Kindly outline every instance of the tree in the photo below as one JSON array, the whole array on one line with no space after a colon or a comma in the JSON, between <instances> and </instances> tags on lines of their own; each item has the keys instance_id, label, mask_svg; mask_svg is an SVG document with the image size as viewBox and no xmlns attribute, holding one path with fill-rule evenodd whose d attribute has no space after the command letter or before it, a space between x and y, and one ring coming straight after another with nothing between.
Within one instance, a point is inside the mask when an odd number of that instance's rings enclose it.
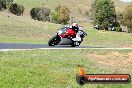
<instances>
[{"instance_id":1,"label":"tree","mask_svg":"<svg viewBox=\"0 0 132 88\"><path fill-rule=\"evenodd\" d=\"M39 7L37 8L33 8L30 12L31 17L35 20L42 21L50 21L50 16L49 16L51 11L49 10L51 9L43 7Z\"/></svg>"},{"instance_id":2,"label":"tree","mask_svg":"<svg viewBox=\"0 0 132 88\"><path fill-rule=\"evenodd\" d=\"M66 6L60 5L59 6L55 8L55 12L52 13L51 17L51 21L56 23L63 24L67 24L70 19L70 14L69 16L70 11Z\"/></svg>"},{"instance_id":3,"label":"tree","mask_svg":"<svg viewBox=\"0 0 132 88\"><path fill-rule=\"evenodd\" d=\"M110 0L95 0L93 5L93 9L92 13L93 13L94 24L97 25L98 24L102 30L103 29L108 30L108 27L114 23L115 21L116 23L116 14L115 9L114 2Z\"/></svg>"},{"instance_id":4,"label":"tree","mask_svg":"<svg viewBox=\"0 0 132 88\"><path fill-rule=\"evenodd\" d=\"M122 24L123 20L123 16L124 12L117 12L116 15L117 18L116 18L119 22L120 23Z\"/></svg>"},{"instance_id":5,"label":"tree","mask_svg":"<svg viewBox=\"0 0 132 88\"><path fill-rule=\"evenodd\" d=\"M18 16L24 15L23 14L25 8L23 7L25 6L20 5L15 3L16 4L12 4L9 9L10 12Z\"/></svg>"},{"instance_id":6,"label":"tree","mask_svg":"<svg viewBox=\"0 0 132 88\"><path fill-rule=\"evenodd\" d=\"M59 23L59 13L55 12L52 12L51 17L51 22L55 23Z\"/></svg>"},{"instance_id":7,"label":"tree","mask_svg":"<svg viewBox=\"0 0 132 88\"><path fill-rule=\"evenodd\" d=\"M128 32L131 33L132 33L132 4L129 4L126 8L125 13L123 17L123 24L128 27Z\"/></svg>"},{"instance_id":8,"label":"tree","mask_svg":"<svg viewBox=\"0 0 132 88\"><path fill-rule=\"evenodd\" d=\"M6 9L10 7L13 2L13 0L0 0L0 10Z\"/></svg>"}]
</instances>

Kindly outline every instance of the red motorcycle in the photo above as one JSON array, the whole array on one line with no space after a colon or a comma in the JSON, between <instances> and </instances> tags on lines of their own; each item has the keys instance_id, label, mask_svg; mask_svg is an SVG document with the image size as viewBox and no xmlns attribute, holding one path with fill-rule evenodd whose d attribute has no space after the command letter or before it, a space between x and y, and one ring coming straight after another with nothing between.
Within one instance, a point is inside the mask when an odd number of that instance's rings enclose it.
<instances>
[{"instance_id":1,"label":"red motorcycle","mask_svg":"<svg viewBox=\"0 0 132 88\"><path fill-rule=\"evenodd\" d=\"M58 34L54 36L49 40L48 44L49 46L62 45L71 45L72 47L79 46L83 40L83 38L87 35L86 32L85 32L82 30L78 30L78 35L80 32L80 35L79 35L81 39L82 40L76 40L76 36L77 34L74 30L69 27L64 27L60 28L60 30L56 33Z\"/></svg>"}]
</instances>

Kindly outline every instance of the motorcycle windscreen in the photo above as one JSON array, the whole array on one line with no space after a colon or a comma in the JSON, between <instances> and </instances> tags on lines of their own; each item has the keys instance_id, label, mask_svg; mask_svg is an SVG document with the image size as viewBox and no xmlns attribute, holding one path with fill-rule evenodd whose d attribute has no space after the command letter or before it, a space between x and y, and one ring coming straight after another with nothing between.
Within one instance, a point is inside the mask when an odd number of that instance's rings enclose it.
<instances>
[{"instance_id":1,"label":"motorcycle windscreen","mask_svg":"<svg viewBox=\"0 0 132 88\"><path fill-rule=\"evenodd\" d=\"M58 32L59 34L63 34L67 32L66 31L70 28L68 27L62 27Z\"/></svg>"},{"instance_id":2,"label":"motorcycle windscreen","mask_svg":"<svg viewBox=\"0 0 132 88\"><path fill-rule=\"evenodd\" d=\"M58 44L63 45L69 45L73 42L71 40L67 38L64 38L60 40L62 41Z\"/></svg>"}]
</instances>

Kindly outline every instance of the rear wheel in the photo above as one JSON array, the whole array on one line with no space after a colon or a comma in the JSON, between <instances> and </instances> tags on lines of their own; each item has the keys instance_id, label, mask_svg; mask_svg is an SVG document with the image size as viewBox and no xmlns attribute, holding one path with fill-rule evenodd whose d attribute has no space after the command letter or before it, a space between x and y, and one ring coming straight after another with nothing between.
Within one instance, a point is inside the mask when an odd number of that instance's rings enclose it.
<instances>
[{"instance_id":1,"label":"rear wheel","mask_svg":"<svg viewBox=\"0 0 132 88\"><path fill-rule=\"evenodd\" d=\"M59 36L57 35L54 36L49 40L48 45L50 46L54 46L58 44L61 40Z\"/></svg>"},{"instance_id":2,"label":"rear wheel","mask_svg":"<svg viewBox=\"0 0 132 88\"><path fill-rule=\"evenodd\" d=\"M72 42L71 45L73 47L79 46L81 43L82 42Z\"/></svg>"},{"instance_id":3,"label":"rear wheel","mask_svg":"<svg viewBox=\"0 0 132 88\"><path fill-rule=\"evenodd\" d=\"M71 45L72 47L76 47L76 42L72 42Z\"/></svg>"}]
</instances>

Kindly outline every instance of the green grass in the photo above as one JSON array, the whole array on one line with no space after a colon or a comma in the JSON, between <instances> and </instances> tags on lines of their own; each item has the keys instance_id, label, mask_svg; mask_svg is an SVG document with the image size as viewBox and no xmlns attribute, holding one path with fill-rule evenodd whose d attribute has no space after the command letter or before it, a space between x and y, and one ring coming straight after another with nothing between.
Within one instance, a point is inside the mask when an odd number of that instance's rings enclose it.
<instances>
[{"instance_id":1,"label":"green grass","mask_svg":"<svg viewBox=\"0 0 132 88\"><path fill-rule=\"evenodd\" d=\"M121 32L115 32L101 31L91 30L89 30L87 31L88 35L84 41L83 43L84 45L93 46L97 46L112 47L132 47L132 34L125 33Z\"/></svg>"},{"instance_id":2,"label":"green grass","mask_svg":"<svg viewBox=\"0 0 132 88\"><path fill-rule=\"evenodd\" d=\"M2 12L0 16L0 18L2 21L0 23L0 42L16 42L14 43L18 42L21 43L19 42L25 43L23 42L30 43L47 43L47 42L49 38L50 37L54 34L55 34L58 29L61 26L56 24L45 22L41 22L30 19L32 18L26 17L21 17L15 16L11 14L7 14L6 12ZM9 16L11 17L8 17Z\"/></svg>"},{"instance_id":3,"label":"green grass","mask_svg":"<svg viewBox=\"0 0 132 88\"><path fill-rule=\"evenodd\" d=\"M75 67L79 64L84 66L87 71L87 73L94 74L101 73L99 74L108 73L127 73L132 74L131 68L131 64L129 63L125 65L126 64L116 65L117 66L112 65L108 65L104 63L98 62L100 61L94 61L97 59L101 59L96 57L102 55L102 57L105 57L104 60L111 60L113 56L112 52L115 52L120 54L114 57L116 61L117 56L119 60L122 59L127 61L130 58L126 55L131 52L132 52L132 51L124 50L78 50L78 53L77 51L69 50L35 50L33 51L20 51L4 52L0 52L0 88L68 88L117 88L130 88L132 87L132 83L128 84L88 84L83 86L77 85L75 77L77 73L77 67ZM128 69L121 66L126 66L126 65L129 65Z\"/></svg>"},{"instance_id":4,"label":"green grass","mask_svg":"<svg viewBox=\"0 0 132 88\"><path fill-rule=\"evenodd\" d=\"M55 1L51 0L23 0L25 1L21 0L14 0L15 3L18 3L25 6L27 10L28 9L31 9L35 7L45 6L48 7L53 8L57 6L61 0L53 0Z\"/></svg>"}]
</instances>

